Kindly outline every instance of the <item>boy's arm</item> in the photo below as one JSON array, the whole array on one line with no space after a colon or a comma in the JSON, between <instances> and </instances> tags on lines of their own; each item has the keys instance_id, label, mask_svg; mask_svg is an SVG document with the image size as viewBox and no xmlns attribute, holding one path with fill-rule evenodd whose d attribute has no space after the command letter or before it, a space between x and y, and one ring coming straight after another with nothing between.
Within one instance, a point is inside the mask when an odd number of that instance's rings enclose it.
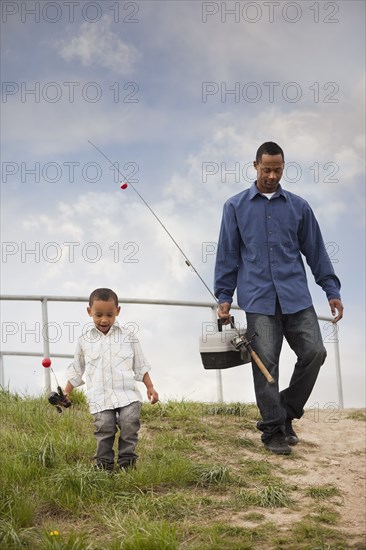
<instances>
[{"instance_id":1,"label":"boy's arm","mask_svg":"<svg viewBox=\"0 0 366 550\"><path fill-rule=\"evenodd\" d=\"M67 382L63 393L67 396L69 396L74 388L74 387L69 380Z\"/></svg>"},{"instance_id":2,"label":"boy's arm","mask_svg":"<svg viewBox=\"0 0 366 550\"><path fill-rule=\"evenodd\" d=\"M147 396L151 404L154 404L160 400L158 394L154 388L152 381L149 374L150 366L146 360L143 354L141 346L138 340L135 337L132 343L134 353L133 364L133 370L135 374L135 380L139 381L144 383L147 389Z\"/></svg>"},{"instance_id":3,"label":"boy's arm","mask_svg":"<svg viewBox=\"0 0 366 550\"><path fill-rule=\"evenodd\" d=\"M68 397L73 389L84 384L84 382L82 379L85 369L85 361L83 352L79 341L78 341L74 356L74 361L69 366L67 370L67 375L68 379L65 387L64 392Z\"/></svg>"},{"instance_id":4,"label":"boy's arm","mask_svg":"<svg viewBox=\"0 0 366 550\"><path fill-rule=\"evenodd\" d=\"M149 374L150 373L145 373L145 374L142 381L145 385L147 389L147 396L151 404L155 404L159 401L159 397L158 394L154 388L151 378Z\"/></svg>"}]
</instances>

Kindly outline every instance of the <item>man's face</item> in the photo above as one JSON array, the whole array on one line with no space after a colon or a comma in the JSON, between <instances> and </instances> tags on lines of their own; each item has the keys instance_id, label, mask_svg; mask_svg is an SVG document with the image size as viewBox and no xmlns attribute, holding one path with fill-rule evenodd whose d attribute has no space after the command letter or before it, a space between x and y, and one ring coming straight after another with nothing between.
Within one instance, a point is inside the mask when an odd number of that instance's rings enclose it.
<instances>
[{"instance_id":1,"label":"man's face","mask_svg":"<svg viewBox=\"0 0 366 550\"><path fill-rule=\"evenodd\" d=\"M102 333L107 334L114 322L120 311L120 307L117 307L114 300L102 301L104 300L94 300L92 306L87 308L88 314L92 318L97 329L101 331Z\"/></svg>"},{"instance_id":2,"label":"man's face","mask_svg":"<svg viewBox=\"0 0 366 550\"><path fill-rule=\"evenodd\" d=\"M283 173L284 163L281 154L273 155L263 154L260 162L254 161L254 166L257 172L257 187L260 192L265 193L272 193L276 191Z\"/></svg>"}]
</instances>

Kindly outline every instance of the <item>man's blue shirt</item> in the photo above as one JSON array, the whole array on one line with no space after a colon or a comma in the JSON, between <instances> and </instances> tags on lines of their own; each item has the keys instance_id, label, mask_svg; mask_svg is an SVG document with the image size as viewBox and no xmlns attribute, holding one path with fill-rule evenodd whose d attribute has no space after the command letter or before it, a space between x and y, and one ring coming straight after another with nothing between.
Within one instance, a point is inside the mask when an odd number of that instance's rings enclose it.
<instances>
[{"instance_id":1,"label":"man's blue shirt","mask_svg":"<svg viewBox=\"0 0 366 550\"><path fill-rule=\"evenodd\" d=\"M215 272L215 294L220 303L231 302L236 288L238 305L246 312L274 315L277 296L284 314L291 314L311 306L312 301L308 286L302 255L306 258L316 281L326 293L328 300L332 298L340 298L340 281L336 276L325 247L318 223L308 203L300 197L285 190L279 185L276 192L270 200L259 192L255 182L250 188L232 197L225 203L218 245Z\"/></svg>"}]
</instances>

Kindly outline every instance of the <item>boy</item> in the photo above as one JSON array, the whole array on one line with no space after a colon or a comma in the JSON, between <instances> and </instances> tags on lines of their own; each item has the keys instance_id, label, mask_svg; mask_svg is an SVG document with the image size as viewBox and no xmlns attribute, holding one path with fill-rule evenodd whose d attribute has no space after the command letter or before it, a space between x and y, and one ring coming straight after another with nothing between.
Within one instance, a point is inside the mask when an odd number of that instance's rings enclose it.
<instances>
[{"instance_id":1,"label":"boy","mask_svg":"<svg viewBox=\"0 0 366 550\"><path fill-rule=\"evenodd\" d=\"M64 392L68 397L74 388L86 383L86 389L90 410L94 417L95 435L97 442L96 462L98 468L113 472L114 466L114 453L113 446L118 425L120 432L118 443L118 463L120 468L125 470L135 466L137 457L135 450L138 440L138 433L140 425L141 396L135 381L141 381L146 385L148 398L152 404L158 402L159 398L149 375L150 367L145 358L138 340L131 332L119 326L116 318L120 312L117 294L110 289L100 288L93 291L89 298L88 314L95 324L79 337L74 357L74 361L67 369L68 380ZM85 382L82 378L85 373Z\"/></svg>"}]
</instances>

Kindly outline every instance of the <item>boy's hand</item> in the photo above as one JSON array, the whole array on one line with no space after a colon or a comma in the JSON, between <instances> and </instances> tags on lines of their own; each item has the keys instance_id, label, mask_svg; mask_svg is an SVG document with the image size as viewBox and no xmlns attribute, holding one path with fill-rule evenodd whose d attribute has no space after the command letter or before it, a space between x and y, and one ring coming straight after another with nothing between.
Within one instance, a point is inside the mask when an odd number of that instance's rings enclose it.
<instances>
[{"instance_id":1,"label":"boy's hand","mask_svg":"<svg viewBox=\"0 0 366 550\"><path fill-rule=\"evenodd\" d=\"M147 389L147 396L151 404L154 404L158 402L159 401L159 397L158 394L153 387Z\"/></svg>"}]
</instances>

